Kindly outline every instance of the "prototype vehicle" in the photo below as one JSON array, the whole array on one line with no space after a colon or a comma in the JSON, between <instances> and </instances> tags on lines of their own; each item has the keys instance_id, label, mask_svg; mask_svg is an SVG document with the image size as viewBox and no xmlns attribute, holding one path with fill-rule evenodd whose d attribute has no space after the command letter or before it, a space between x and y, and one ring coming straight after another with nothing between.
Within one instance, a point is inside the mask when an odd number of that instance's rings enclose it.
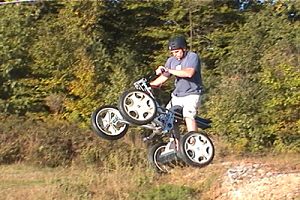
<instances>
[{"instance_id":1,"label":"prototype vehicle","mask_svg":"<svg viewBox=\"0 0 300 200\"><path fill-rule=\"evenodd\" d=\"M152 134L143 140L157 140L162 141L148 147L148 158L152 166L159 172L169 172L173 165L183 161L185 164L196 167L202 167L209 164L213 160L215 152L214 146L212 141L209 137L203 130L211 127L211 120L199 117L195 117L197 125L203 131L197 132L190 132L180 135L179 126L183 121L182 108L178 106L171 107L169 110L160 105L153 94L153 91L149 83L154 75L152 74L138 80L133 84L134 88L128 90L121 94L117 107L109 105L98 108L92 114L92 127L99 137L109 140L116 140L122 138L126 133L130 125L140 126L152 130Z\"/></svg>"}]
</instances>

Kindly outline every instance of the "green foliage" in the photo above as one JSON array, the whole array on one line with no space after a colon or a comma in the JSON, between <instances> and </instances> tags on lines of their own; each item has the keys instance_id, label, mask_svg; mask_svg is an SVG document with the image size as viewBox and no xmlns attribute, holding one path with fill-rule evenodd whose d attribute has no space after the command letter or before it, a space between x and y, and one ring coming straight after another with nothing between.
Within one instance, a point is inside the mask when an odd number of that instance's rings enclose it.
<instances>
[{"instance_id":1,"label":"green foliage","mask_svg":"<svg viewBox=\"0 0 300 200\"><path fill-rule=\"evenodd\" d=\"M107 104L116 104L121 93L131 86L132 82L165 62L168 55L166 48L169 36L176 34L183 34L187 36L191 48L199 53L203 64L203 76L206 89L205 100L200 112L214 120L213 132L221 136L238 152L257 151L268 148L277 151L288 151L299 152L299 55L300 49L299 22L297 18L290 19L289 12L300 10L300 4L296 1L287 4L255 5L243 12L238 11L233 1L168 1L49 1L32 4L15 4L0 6L1 15L0 20L0 111L7 114L16 114L46 121L53 117L78 123L80 128L89 126L90 114L95 108ZM88 163L103 161L100 155L103 150L92 148L96 143L80 139L83 150L79 152L70 149L68 139L72 138L75 130L59 129L60 136L50 130L47 134L47 126L40 130L27 128L39 143L32 143L36 151L29 154L39 159L46 165L58 165L70 162L72 156L77 154ZM1 137L8 143L1 144L1 162L13 162L17 160L26 160L28 153L22 147L21 140L32 141L20 135L15 142L6 136L9 131L13 135L22 130L20 126L5 130L6 135ZM161 95L163 103L168 100L169 95ZM168 81L167 92L172 88L172 81ZM48 139L50 133L54 136ZM50 160L57 160L49 164ZM59 125L53 122L54 127ZM37 127L44 126L38 123ZM39 132L41 137L34 133ZM57 145L58 140L62 146ZM45 152L53 152L52 155Z\"/></svg>"},{"instance_id":2,"label":"green foliage","mask_svg":"<svg viewBox=\"0 0 300 200\"><path fill-rule=\"evenodd\" d=\"M209 84L213 89L210 93L208 101L208 115L213 116L215 123L214 131L225 138L232 144L233 148L239 152L252 151L260 151L262 148L276 146L280 144L281 151L284 142L287 148L283 151L299 151L299 129L297 123L297 113L299 113L299 91L295 88L299 88L299 76L297 70L299 67L297 57L299 57L299 47L295 44L299 44L299 37L294 33L299 32L299 26L295 26L288 21L286 17L276 16L272 16L272 11L266 10L254 15L249 12L247 20L238 30L234 36L230 30L232 38L226 45L227 53L220 52L224 59L219 61L219 65L217 68L207 72L212 80L216 80L212 76L219 75L217 85Z\"/></svg>"},{"instance_id":3,"label":"green foliage","mask_svg":"<svg viewBox=\"0 0 300 200\"><path fill-rule=\"evenodd\" d=\"M160 185L156 187L151 188L145 191L132 194L131 200L132 199L137 199L154 200L158 200L162 199L167 200L177 200L194 199L195 191L194 189L187 187L183 186L171 185L168 184L164 185Z\"/></svg>"},{"instance_id":4,"label":"green foliage","mask_svg":"<svg viewBox=\"0 0 300 200\"><path fill-rule=\"evenodd\" d=\"M35 105L36 102L34 98L35 95L34 88L32 88L32 82L28 84L24 81L32 71L29 67L31 63L31 58L29 54L28 49L31 44L34 31L30 28L31 24L31 20L34 20L34 9L30 7L1 6L0 9L1 14L0 21L0 35L1 39L0 44L0 81L1 85L0 92L0 98L3 99L1 108L1 112L20 113L24 113L28 109L30 109L32 104Z\"/></svg>"},{"instance_id":5,"label":"green foliage","mask_svg":"<svg viewBox=\"0 0 300 200\"><path fill-rule=\"evenodd\" d=\"M299 40L299 36L295 33L300 31L300 29L291 29L288 35L267 50L269 51L261 61L264 67L262 72L260 74L260 79L261 83L264 87L264 91L266 92L263 113L269 117L267 129L270 132L277 133L278 137L275 146L278 151L287 151L282 147L287 146L288 151L298 151L300 142L299 141L300 137L299 120L300 94L299 89L300 85L299 64L298 58L299 56L299 46L297 47ZM296 37L287 37L293 35ZM274 59L270 59L271 56Z\"/></svg>"},{"instance_id":6,"label":"green foliage","mask_svg":"<svg viewBox=\"0 0 300 200\"><path fill-rule=\"evenodd\" d=\"M142 29L140 33L144 36L152 38L152 39L156 45L152 48L152 52L148 54L153 60L152 67L155 68L160 65L163 65L167 56L169 56L167 51L167 47L168 39L172 36L180 34L187 35L189 31L189 22L188 18L189 14L189 4L185 1L153 1L151 6L159 10L155 11L161 14L157 18L157 23L148 25L145 29ZM152 9L151 15L155 16L153 12Z\"/></svg>"},{"instance_id":7,"label":"green foliage","mask_svg":"<svg viewBox=\"0 0 300 200\"><path fill-rule=\"evenodd\" d=\"M255 89L252 80L248 77L236 76L229 79L225 79L221 82L215 95L211 96L209 101L207 104L212 107L209 110L209 115L214 117L214 128L217 134L225 138L234 145L239 145L238 150L242 152L246 150L251 150L251 148L258 148L259 146L252 147L251 142L258 145L262 145L264 137L268 136L264 133L260 133L262 126L260 116L256 114L260 112L260 107L257 103L261 97L260 94L260 89L257 84ZM240 146L239 142L242 142L243 146Z\"/></svg>"}]
</instances>

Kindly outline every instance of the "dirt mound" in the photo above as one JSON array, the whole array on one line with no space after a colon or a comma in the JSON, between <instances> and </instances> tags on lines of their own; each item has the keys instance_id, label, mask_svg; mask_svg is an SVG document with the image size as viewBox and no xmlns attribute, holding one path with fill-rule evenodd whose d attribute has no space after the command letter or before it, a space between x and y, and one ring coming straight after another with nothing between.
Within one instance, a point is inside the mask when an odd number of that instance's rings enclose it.
<instances>
[{"instance_id":1,"label":"dirt mound","mask_svg":"<svg viewBox=\"0 0 300 200\"><path fill-rule=\"evenodd\" d=\"M278 169L273 165L248 163L250 164L243 164L232 167L229 168L224 176L223 181L221 185L220 191L220 195L215 199L220 200L234 199L239 200L248 200L252 199L259 200L289 200L300 199L300 171L291 169Z\"/></svg>"},{"instance_id":2,"label":"dirt mound","mask_svg":"<svg viewBox=\"0 0 300 200\"><path fill-rule=\"evenodd\" d=\"M300 156L298 155L276 157L267 156L262 158L253 157L245 158L216 158L213 163L203 168L197 168L187 167L176 170L169 175L160 178L160 182L188 186L199 189L199 195L197 195L196 199L207 200L300 200Z\"/></svg>"}]
</instances>

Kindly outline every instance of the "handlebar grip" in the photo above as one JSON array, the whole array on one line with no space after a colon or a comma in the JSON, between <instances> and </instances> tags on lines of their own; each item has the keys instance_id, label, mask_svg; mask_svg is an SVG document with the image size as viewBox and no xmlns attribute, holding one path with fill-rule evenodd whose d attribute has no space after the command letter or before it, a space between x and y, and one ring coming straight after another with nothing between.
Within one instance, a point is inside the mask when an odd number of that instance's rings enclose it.
<instances>
[{"instance_id":1,"label":"handlebar grip","mask_svg":"<svg viewBox=\"0 0 300 200\"><path fill-rule=\"evenodd\" d=\"M149 83L152 79L153 80L157 77L156 72L157 71L153 71L151 72L147 75L145 77ZM161 68L161 73L163 73L167 71L163 68Z\"/></svg>"},{"instance_id":2,"label":"handlebar grip","mask_svg":"<svg viewBox=\"0 0 300 200\"><path fill-rule=\"evenodd\" d=\"M147 83L148 82L155 78L156 76L156 72L155 71L151 71L150 73L145 76L145 78L147 79Z\"/></svg>"}]
</instances>

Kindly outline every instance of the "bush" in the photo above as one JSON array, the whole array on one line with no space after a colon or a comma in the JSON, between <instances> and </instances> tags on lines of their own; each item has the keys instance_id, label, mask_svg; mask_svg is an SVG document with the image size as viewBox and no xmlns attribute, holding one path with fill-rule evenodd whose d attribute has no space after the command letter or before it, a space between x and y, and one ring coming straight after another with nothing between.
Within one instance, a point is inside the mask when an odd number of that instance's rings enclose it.
<instances>
[{"instance_id":1,"label":"bush","mask_svg":"<svg viewBox=\"0 0 300 200\"><path fill-rule=\"evenodd\" d=\"M89 130L81 128L75 125L62 120L57 120L50 118L39 119L20 117L14 115L6 116L1 115L0 118L0 136L1 140L0 151L0 163L10 163L23 161L42 166L55 167L68 165L75 161L78 164L95 164L99 166L109 165L111 169L115 169L121 166L126 166L132 168L140 163L144 166L146 165L146 153L143 149L135 147L128 143L126 143L122 140L110 142L97 137L96 134Z\"/></svg>"},{"instance_id":2,"label":"bush","mask_svg":"<svg viewBox=\"0 0 300 200\"><path fill-rule=\"evenodd\" d=\"M211 86L207 99L207 113L214 121L213 131L224 138L230 145L234 151L242 153L249 152L260 152L264 150L287 152L293 150L293 152L299 152L299 96L299 41L299 26L289 22L284 16L275 16L273 11L267 9L259 12L254 15L250 12L246 14L245 23L241 25L236 33L233 29L229 29L224 32L235 33L226 46L227 52L223 54L216 69L208 70L208 76L211 80L207 85ZM213 44L224 37L225 34L217 35L212 34Z\"/></svg>"}]
</instances>

